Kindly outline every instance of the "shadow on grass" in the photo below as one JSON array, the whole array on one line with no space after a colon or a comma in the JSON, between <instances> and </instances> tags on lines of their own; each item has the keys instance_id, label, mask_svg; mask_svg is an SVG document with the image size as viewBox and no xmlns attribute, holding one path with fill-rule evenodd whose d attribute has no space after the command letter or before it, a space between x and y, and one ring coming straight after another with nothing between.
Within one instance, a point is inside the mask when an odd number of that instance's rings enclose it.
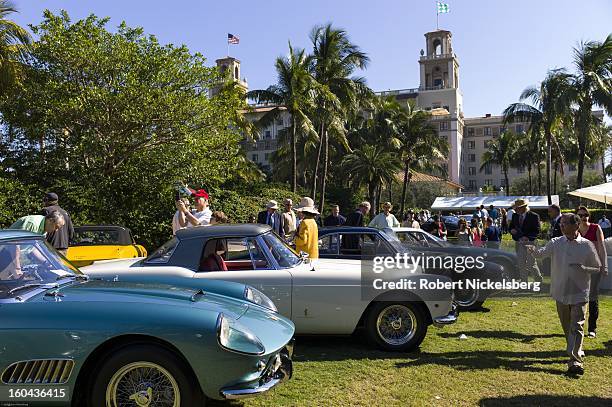
<instances>
[{"instance_id":1,"label":"shadow on grass","mask_svg":"<svg viewBox=\"0 0 612 407\"><path fill-rule=\"evenodd\" d=\"M481 351L430 353L424 352L419 354L414 360L396 363L396 368L407 368L425 365L439 365L450 366L457 370L478 370L503 368L509 370L518 371L548 373L557 375L565 373L565 368L547 368L540 365L564 365L567 359L565 351L553 351L515 352L501 351ZM612 340L604 343L605 349L592 350L587 352L587 358L610 356L612 349Z\"/></svg>"},{"instance_id":2,"label":"shadow on grass","mask_svg":"<svg viewBox=\"0 0 612 407\"><path fill-rule=\"evenodd\" d=\"M536 334L532 335L511 331L496 331L476 330L474 331L462 331L461 333L466 335L470 338L483 339L500 339L514 341L518 341L524 343L531 343L537 339L556 338L562 338L565 336L559 333L549 334ZM457 338L458 334L454 333L443 332L436 334L443 338Z\"/></svg>"},{"instance_id":3,"label":"shadow on grass","mask_svg":"<svg viewBox=\"0 0 612 407\"><path fill-rule=\"evenodd\" d=\"M608 406L612 405L612 399L608 398L581 396L573 397L575 396L537 395L527 395L523 396L517 396L505 398L489 398L481 399L479 405L483 407L487 407L536 406L554 406L558 407L591 406L595 407L602 406Z\"/></svg>"},{"instance_id":4,"label":"shadow on grass","mask_svg":"<svg viewBox=\"0 0 612 407\"><path fill-rule=\"evenodd\" d=\"M365 331L359 330L353 335L349 336L300 336L296 338L293 360L300 362L323 361L338 361L356 359L404 359L409 355L415 357L419 355L419 350L409 353L401 353L387 352L379 350L367 340Z\"/></svg>"}]
</instances>

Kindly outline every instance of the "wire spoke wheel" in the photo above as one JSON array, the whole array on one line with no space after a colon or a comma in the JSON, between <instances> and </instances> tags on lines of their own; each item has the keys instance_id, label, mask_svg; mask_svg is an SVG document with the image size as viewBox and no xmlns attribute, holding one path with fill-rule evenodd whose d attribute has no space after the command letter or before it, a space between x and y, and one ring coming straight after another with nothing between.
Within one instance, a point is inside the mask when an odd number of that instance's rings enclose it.
<instances>
[{"instance_id":1,"label":"wire spoke wheel","mask_svg":"<svg viewBox=\"0 0 612 407\"><path fill-rule=\"evenodd\" d=\"M132 406L139 407L180 407L180 392L178 383L170 372L158 364L142 361L128 364L119 369L111 378L107 387L106 394L106 407L115 407Z\"/></svg>"},{"instance_id":2,"label":"wire spoke wheel","mask_svg":"<svg viewBox=\"0 0 612 407\"><path fill-rule=\"evenodd\" d=\"M417 330L417 318L413 311L409 308L400 304L394 304L385 308L379 313L376 324L377 333L384 342L390 345L397 346L404 345L413 338Z\"/></svg>"}]
</instances>

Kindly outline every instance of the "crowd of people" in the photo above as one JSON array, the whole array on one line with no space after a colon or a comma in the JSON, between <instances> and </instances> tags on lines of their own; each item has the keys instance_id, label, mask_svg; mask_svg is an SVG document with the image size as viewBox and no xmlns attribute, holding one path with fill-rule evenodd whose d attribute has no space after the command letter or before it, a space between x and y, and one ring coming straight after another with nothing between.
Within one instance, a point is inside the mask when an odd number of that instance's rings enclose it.
<instances>
[{"instance_id":1,"label":"crowd of people","mask_svg":"<svg viewBox=\"0 0 612 407\"><path fill-rule=\"evenodd\" d=\"M586 324L587 337L595 338L599 313L598 293L601 280L607 273L607 255L605 241L611 235L612 225L604 214L597 224L590 221L591 215L588 208L581 206L573 213L562 214L559 206L554 204L548 207L549 226L546 244L538 249L537 242L541 234L541 220L539 215L530 209L528 201L518 198L509 209L481 206L474 211L469 222L460 216L456 233L457 244L498 248L504 234L510 233L515 246L520 280L542 282L543 278L536 259L543 259L542 265L551 274L551 295L556 302L559 319L566 337L569 360L568 373L580 375L584 372L582 343ZM382 229L399 227L420 228L425 226L435 236L446 240L448 231L441 214L432 215L428 210L414 211L409 209L400 222L392 212L394 206L389 202L383 203L381 212L373 216L369 223L365 223L372 206L366 201L361 202L355 210L343 217L339 205L332 205L330 215L322 216L310 197L303 197L296 207L290 198L284 200L282 210L276 200L270 200L262 211L250 217L249 222L269 225L276 234L295 247L297 252L306 254L310 259L318 259L318 227L367 226ZM74 234L74 229L70 215L59 205L59 196L50 191L43 196L41 213L20 218L10 227L44 234L48 243L65 255ZM209 206L210 195L204 190L192 191L193 208L188 197L176 200L176 211L172 220L173 235L180 229L227 223L229 218L221 211L212 211Z\"/></svg>"}]
</instances>

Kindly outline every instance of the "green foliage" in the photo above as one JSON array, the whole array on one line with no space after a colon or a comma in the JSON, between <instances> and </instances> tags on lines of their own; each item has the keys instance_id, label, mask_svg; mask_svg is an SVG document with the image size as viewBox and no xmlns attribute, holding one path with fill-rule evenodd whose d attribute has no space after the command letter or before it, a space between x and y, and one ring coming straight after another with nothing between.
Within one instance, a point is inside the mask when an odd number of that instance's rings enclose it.
<instances>
[{"instance_id":1,"label":"green foliage","mask_svg":"<svg viewBox=\"0 0 612 407\"><path fill-rule=\"evenodd\" d=\"M9 226L20 217L27 215L39 213L41 207L42 196L35 186L26 185L17 180L6 177L0 176L0 228L4 228Z\"/></svg>"},{"instance_id":2,"label":"green foliage","mask_svg":"<svg viewBox=\"0 0 612 407\"><path fill-rule=\"evenodd\" d=\"M185 46L161 45L154 36L144 34L142 28L130 28L123 22L114 33L107 30L108 19L101 19L93 15L73 23L64 11L58 16L46 10L43 22L32 29L40 39L34 46L27 68L28 77L13 98L0 106L3 119L12 129L11 137L2 138L3 166L12 169L21 183L37 186L39 190L53 190L60 195L60 204L71 213L77 223L103 223L120 224L130 227L148 247L157 246L170 235L169 223L174 211L173 186L176 180L213 190L231 179L239 179L250 167L239 147L242 120L239 110L245 107L244 93L232 85L221 86L219 94L211 98L208 90L223 83L216 69L204 66L205 58L199 54L191 54Z\"/></svg>"},{"instance_id":3,"label":"green foliage","mask_svg":"<svg viewBox=\"0 0 612 407\"><path fill-rule=\"evenodd\" d=\"M288 198L292 199L295 205L299 204L300 195L292 192L290 189L282 185L259 183L253 184L234 185L232 190L225 188L214 189L210 192L212 196L211 203L212 210L219 210L224 212L228 217L231 222L247 222L250 216L257 216L258 212L264 210L266 203L270 200L276 200L282 208L284 199Z\"/></svg>"}]
</instances>

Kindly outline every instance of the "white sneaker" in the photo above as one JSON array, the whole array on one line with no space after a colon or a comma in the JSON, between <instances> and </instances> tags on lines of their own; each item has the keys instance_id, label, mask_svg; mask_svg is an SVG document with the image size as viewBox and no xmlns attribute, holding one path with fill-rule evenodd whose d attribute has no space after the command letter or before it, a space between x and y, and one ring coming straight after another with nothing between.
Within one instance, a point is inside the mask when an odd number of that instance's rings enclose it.
<instances>
[{"instance_id":1,"label":"white sneaker","mask_svg":"<svg viewBox=\"0 0 612 407\"><path fill-rule=\"evenodd\" d=\"M589 338L596 338L596 332L589 332L587 336Z\"/></svg>"}]
</instances>

